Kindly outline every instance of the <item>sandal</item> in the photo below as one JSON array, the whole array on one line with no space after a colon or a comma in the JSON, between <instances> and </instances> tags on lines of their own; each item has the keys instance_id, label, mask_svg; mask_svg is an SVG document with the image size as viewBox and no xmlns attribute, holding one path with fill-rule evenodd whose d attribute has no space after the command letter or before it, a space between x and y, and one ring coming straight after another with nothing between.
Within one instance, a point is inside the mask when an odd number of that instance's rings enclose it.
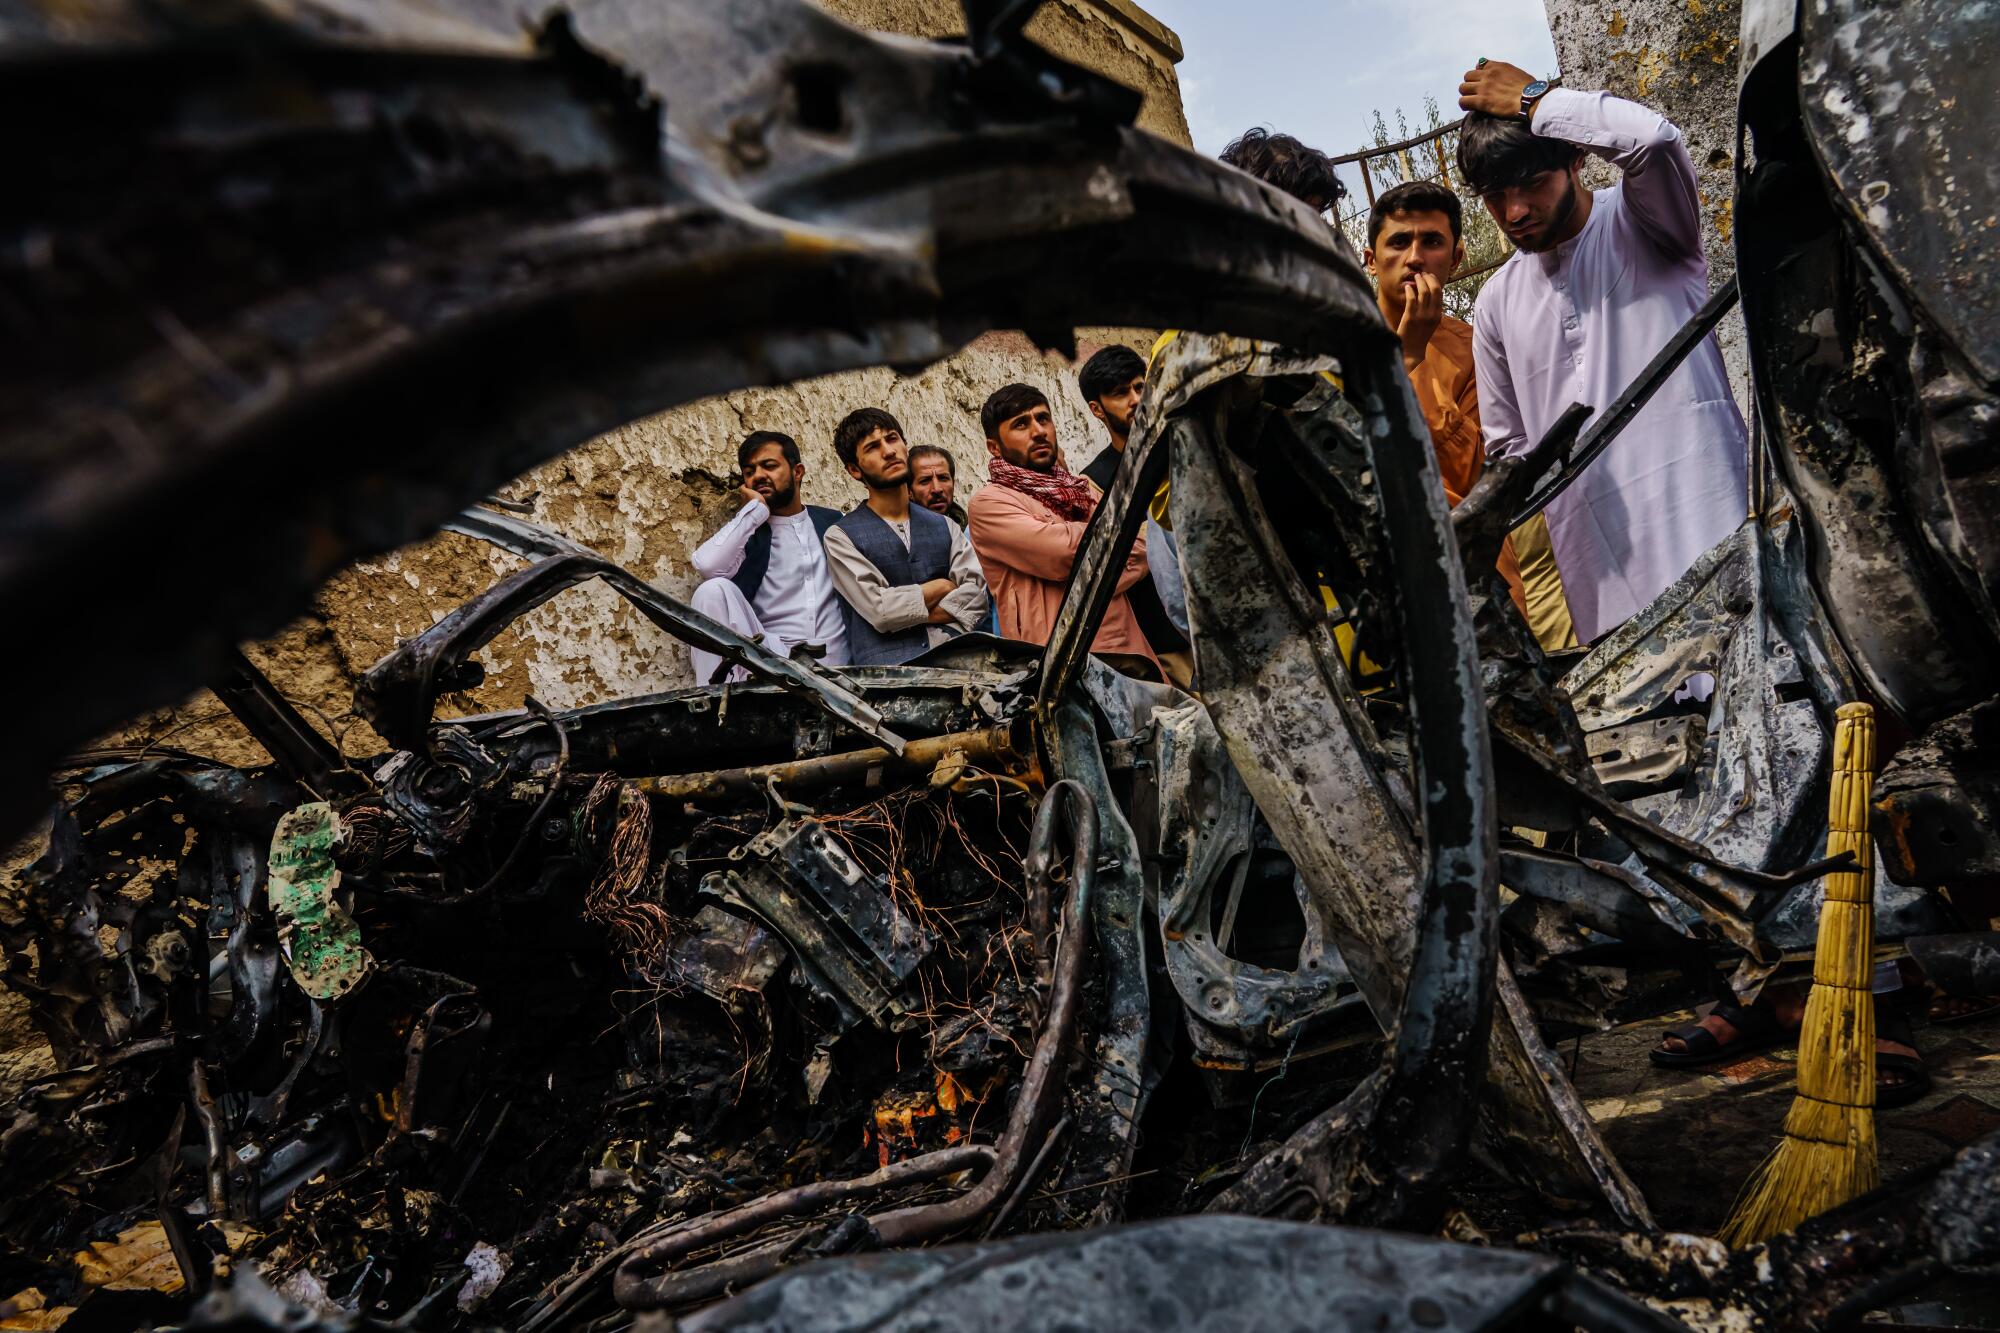
<instances>
[{"instance_id":1,"label":"sandal","mask_svg":"<svg viewBox=\"0 0 2000 1333\"><path fill-rule=\"evenodd\" d=\"M1973 1022L2000 1012L2000 996L1958 996L1946 994L1940 991L1932 999L1926 1019L1931 1025L1953 1025ZM1971 1007L1955 1012L1940 1013L1940 1007L1964 1004Z\"/></svg>"},{"instance_id":2,"label":"sandal","mask_svg":"<svg viewBox=\"0 0 2000 1333\"><path fill-rule=\"evenodd\" d=\"M1918 1101L1932 1090L1932 1079L1920 1055L1915 1056L1884 1052L1879 1049L1879 1042L1889 1041L1915 1049L1914 1035L1907 1015L1883 1013L1878 1006L1877 1022L1876 1081L1875 1108L1879 1110L1899 1107ZM1882 1079L1884 1072L1902 1075L1903 1081L1891 1086L1884 1086Z\"/></svg>"},{"instance_id":3,"label":"sandal","mask_svg":"<svg viewBox=\"0 0 2000 1333\"><path fill-rule=\"evenodd\" d=\"M1685 1049L1673 1050L1659 1044L1648 1053L1652 1063L1661 1068L1690 1068L1740 1058L1783 1042L1789 1036L1768 1004L1760 1004L1744 1007L1721 1001L1711 1011L1711 1015L1729 1023L1736 1031L1736 1037L1725 1044L1709 1029L1698 1022L1669 1030L1662 1037L1678 1039Z\"/></svg>"},{"instance_id":4,"label":"sandal","mask_svg":"<svg viewBox=\"0 0 2000 1333\"><path fill-rule=\"evenodd\" d=\"M1897 1108L1919 1100L1930 1092L1932 1084L1930 1076L1921 1058L1877 1051L1876 1059L1877 1085L1875 1097L1875 1109L1880 1110ZM1886 1071L1904 1075L1904 1081L1894 1085L1884 1086L1880 1078Z\"/></svg>"}]
</instances>

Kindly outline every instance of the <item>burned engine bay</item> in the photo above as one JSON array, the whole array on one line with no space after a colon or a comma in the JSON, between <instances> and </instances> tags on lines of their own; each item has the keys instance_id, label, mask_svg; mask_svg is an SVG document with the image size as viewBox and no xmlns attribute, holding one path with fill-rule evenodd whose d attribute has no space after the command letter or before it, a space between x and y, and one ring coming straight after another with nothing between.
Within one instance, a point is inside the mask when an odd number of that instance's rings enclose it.
<instances>
[{"instance_id":1,"label":"burned engine bay","mask_svg":"<svg viewBox=\"0 0 2000 1333\"><path fill-rule=\"evenodd\" d=\"M21 1091L0 1133L0 1245L10 1292L32 1288L81 1328L1007 1327L1177 1320L1246 1328L1338 1316L1357 1327L1830 1328L1937 1277L2000 1263L2000 1130L1796 1230L1743 1250L1663 1229L1578 1093L1557 1042L1758 989L1813 948L1835 707L1868 681L1922 735L1877 795L1899 822L1874 903L1879 942L1946 955L1999 990L2000 958L1937 891L1981 871L1983 713L2000 694L1990 655L1946 681L1827 602L1853 568L1894 573L1963 635L2000 634L1975 585L1983 538L1931 502L1864 531L1838 521L1859 483L1924 499L1979 480L1963 449L1992 445L1979 331L1897 309L1957 379L1951 401L1878 370L1873 316L1840 322L1851 374L1961 453L1947 477L1884 444L1830 483L1811 430L1769 438L1756 512L1643 614L1586 652L1544 655L1492 570L1502 537L1589 463L1736 295L1732 284L1617 405L1566 423L1448 512L1401 361L1346 244L1296 202L1131 128L1131 97L1024 39L1029 4L968 4L962 45L873 39L791 0L713 7L593 1L550 11L525 39L473 3L308 16L257 5L212 29L139 8L64 27L31 14L7 97L53 96L79 61L115 59L184 113L164 136L200 228L109 206L117 155L58 172L63 148L118 140L120 102L34 150L57 258L4 271L12 295L46 301L104 235L151 238L131 306L13 363L4 385L20 476L0 557L0 602L21 617L89 588L98 611L57 646L6 665L27 710L0 784L11 834L54 792L44 848L0 895L7 973L59 1066ZM922 365L985 327L1022 327L1055 346L1086 318L1195 331L1166 343L1046 647L966 635L903 667L834 668L774 655L558 532L470 502L592 432L697 396L867 364ZM347 756L239 651L338 564L443 527L509 552L518 568L368 669L353 704L391 749ZM484 646L522 614L591 580L751 678L579 707L458 715ZM1123 674L1087 651L1151 501L1165 497L1200 675L1193 693ZM174 750L79 750L108 723L202 683L273 759L245 768ZM1744 116L1764 173L1797 172L1809 132L1784 94L1831 20L1789 20L1747 58ZM1792 356L1771 291L1745 269L1762 413L1789 422L1824 388L1826 348ZM101 573L111 551L156 551L159 581L216 565L207 515L266 503L277 519L230 529L230 595L174 607ZM260 120L219 139L196 109L276 77L375 118L290 123L297 104L243 95ZM380 209L271 210L304 136ZM143 1233L178 1280L112 1289L87 1281L76 1256ZM1883 246L1833 222L1771 267L1869 263ZM208 360L158 352L134 309L186 309ZM1026 144L1049 163L1019 217L963 202L1021 175ZM656 309L728 295L740 327L697 335ZM394 441L343 448L355 413L416 400ZM140 467L110 448L105 403L159 444ZM112 623L163 645L141 671L107 664ZM1074 250L1077 279L1028 294L1010 275ZM194 302L175 289L255 252L263 265ZM847 97L838 152L816 95ZM1744 247L1776 243L1746 202ZM1714 677L1706 701L1675 698L1690 673Z\"/></svg>"}]
</instances>

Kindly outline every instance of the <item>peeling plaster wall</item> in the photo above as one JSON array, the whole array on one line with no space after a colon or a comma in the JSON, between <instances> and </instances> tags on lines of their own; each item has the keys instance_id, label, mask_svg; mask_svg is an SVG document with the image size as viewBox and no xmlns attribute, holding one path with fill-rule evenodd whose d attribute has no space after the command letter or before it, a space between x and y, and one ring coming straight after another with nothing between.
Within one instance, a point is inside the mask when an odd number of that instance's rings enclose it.
<instances>
[{"instance_id":1,"label":"peeling plaster wall","mask_svg":"<svg viewBox=\"0 0 2000 1333\"><path fill-rule=\"evenodd\" d=\"M884 406L901 421L911 442L941 445L957 462L960 503L983 483L987 454L977 412L988 393L1013 380L1030 382L1049 394L1066 458L1079 468L1109 442L1078 396L1073 365L1057 354L1039 352L1019 333L993 333L917 376L871 369L719 397L638 421L591 441L502 488L503 498L533 505L528 518L580 541L678 596L694 587L690 552L734 512L735 446L752 429L784 430L801 445L806 500L846 510L861 498L860 487L839 464L831 446L834 427L847 412L864 405ZM246 652L289 698L313 711L352 756L387 747L351 710L355 682L381 656L525 562L474 539L444 533L380 559L358 563L331 579L316 596L313 613ZM687 650L636 614L611 592L594 582L566 592L521 618L477 654L487 673L483 685L448 700L441 713L459 715L519 707L526 693L555 709L691 684ZM203 691L180 705L140 718L110 739L117 744L168 744L236 763L261 763L262 752L211 693ZM1123 340L1145 353L1144 335L1131 330ZM1102 344L1080 338L1079 358Z\"/></svg>"},{"instance_id":2,"label":"peeling plaster wall","mask_svg":"<svg viewBox=\"0 0 2000 1333\"><path fill-rule=\"evenodd\" d=\"M690 551L733 512L734 447L752 429L778 429L798 439L807 468L806 497L813 502L848 509L860 495L831 450L832 428L850 409L866 405L885 406L900 419L911 441L942 445L957 461L961 502L984 480L986 452L976 413L987 394L1011 380L1031 382L1049 393L1068 462L1080 468L1108 441L1077 396L1073 365L1038 351L1020 334L993 333L918 376L868 369L781 388L744 391L670 411L594 439L502 489L505 498L532 502L531 518L591 547L680 596L692 590ZM384 742L350 712L355 682L374 661L522 563L479 541L444 534L340 573L319 592L311 614L247 653L289 698L315 712L352 756L381 751ZM565 593L524 617L480 652L486 682L447 703L446 715L520 707L524 693L558 709L691 683L686 651L594 583ZM1143 91L1142 127L1189 144L1174 68L1179 38L1128 0L1049 0L1028 32L1065 58ZM263 754L211 693L202 691L182 704L136 720L108 740L118 744L170 744L236 763L262 762ZM929 38L960 31L959 8L936 0L819 0L834 15L863 26ZM1146 352L1152 335L1134 330L1084 330L1077 345L1080 358L1114 338Z\"/></svg>"},{"instance_id":3,"label":"peeling plaster wall","mask_svg":"<svg viewBox=\"0 0 2000 1333\"><path fill-rule=\"evenodd\" d=\"M1741 0L1544 0L1565 85L1580 89L1605 89L1655 108L1681 130L1700 178L1706 248L1714 286L1734 273L1732 217L1736 143L1736 77L1741 16ZM1747 357L1741 312L1731 312L1717 332L1738 403L1748 420L1751 408ZM1594 184L1609 184L1615 173L1605 172Z\"/></svg>"}]
</instances>

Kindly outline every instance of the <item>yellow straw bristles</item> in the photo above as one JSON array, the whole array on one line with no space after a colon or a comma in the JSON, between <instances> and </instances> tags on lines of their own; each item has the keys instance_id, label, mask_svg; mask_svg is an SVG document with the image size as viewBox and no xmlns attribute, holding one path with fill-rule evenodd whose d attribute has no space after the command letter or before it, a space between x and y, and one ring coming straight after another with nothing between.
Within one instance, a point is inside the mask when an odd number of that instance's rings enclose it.
<instances>
[{"instance_id":1,"label":"yellow straw bristles","mask_svg":"<svg viewBox=\"0 0 2000 1333\"><path fill-rule=\"evenodd\" d=\"M1798 1094L1785 1122L1783 1141L1750 1179L1720 1235L1739 1247L1764 1240L1876 1187L1878 1170L1873 1108L1875 1097L1875 1018L1871 988L1873 859L1868 830L1869 797L1875 768L1875 724L1871 705L1850 702L1837 710L1828 843L1829 856L1852 852L1857 869L1827 876L1816 941L1814 976L1798 1042Z\"/></svg>"}]
</instances>

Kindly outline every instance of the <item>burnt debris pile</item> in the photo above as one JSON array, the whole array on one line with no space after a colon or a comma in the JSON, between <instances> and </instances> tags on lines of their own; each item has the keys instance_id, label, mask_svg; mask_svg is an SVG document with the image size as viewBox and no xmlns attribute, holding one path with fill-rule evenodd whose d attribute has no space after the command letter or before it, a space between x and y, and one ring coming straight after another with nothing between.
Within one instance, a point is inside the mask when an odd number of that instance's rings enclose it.
<instances>
[{"instance_id":1,"label":"burnt debris pile","mask_svg":"<svg viewBox=\"0 0 2000 1333\"><path fill-rule=\"evenodd\" d=\"M27 997L65 1072L24 1092L0 1153L5 1235L23 1284L56 1294L75 1278L63 1262L114 1218L165 1219L192 1284L228 1249L278 1283L353 1310L399 1312L461 1289L467 1257L483 1242L500 1278L480 1299L501 1311L542 1295L581 1257L614 1256L613 1237L664 1272L661 1242L634 1243L638 1222L725 1210L808 1181L823 1193L771 1211L789 1253L830 1242L825 1206L913 1207L1000 1171L1016 1189L985 1207L1023 1207L1029 1162L997 1163L994 1148L1045 1027L1064 1025L1042 1054L1037 1133L1052 1129L1081 979L1082 943L1059 974L1053 954L1079 864L1051 821L1029 837L1042 780L1010 729L958 700L964 685L942 682L901 692L954 742L912 779L886 751L796 759L810 711L768 691L704 692L651 704L643 722L613 709L439 722L423 747L318 774L324 794L275 767L239 771L189 755L98 756L67 774L48 852L22 874L6 914L10 988ZM646 777L635 728L660 752L788 755L782 764ZM696 1268L738 1235L769 1237L754 1221L676 1247Z\"/></svg>"},{"instance_id":2,"label":"burnt debris pile","mask_svg":"<svg viewBox=\"0 0 2000 1333\"><path fill-rule=\"evenodd\" d=\"M1762 5L1741 86L1740 295L1757 381L1750 514L1647 607L1585 649L1544 651L1494 570L1507 533L1600 458L1733 298L1726 287L1602 414L1578 406L1449 509L1401 354L1353 252L1306 204L1132 126L1139 95L1050 55L1022 35L1035 3L967 2L965 40L930 44L857 32L803 0L591 0L518 17L486 2L208 9L108 2L10 16L0 124L26 126L0 225L0 620L32 640L1 656L0 833L34 847L0 887L4 984L54 1055L0 1115L0 1321L219 1330L1031 1327L1036 1326L1830 1328L2000 1259L2000 1134L1976 1097L1926 1122L1957 1154L1888 1172L1884 1187L1749 1247L1683 1233L1625 1166L1564 1042L1759 993L1812 965L1826 855L1835 716L1866 696L1886 715L1873 810L1872 940L1964 998L2000 994L2000 946L1964 908L2000 868L1991 470L2000 458L1990 242L1993 185L1937 151L1880 159L1878 125L1926 78L1959 144L1992 140L1991 29L1967 6ZM1053 349L1098 326L1166 328L1118 464L1082 538L1045 644L961 635L900 666L839 666L771 651L595 551L479 499L593 435L701 397L869 366L928 365L986 329L1020 329ZM244 657L335 570L447 528L511 553L513 571L380 659L353 698L383 747L345 750ZM462 715L488 643L525 613L588 582L720 668L708 681L591 704ZM1137 542L1174 575L1156 589L1192 647L1186 690L1090 652ZM245 767L170 748L86 749L109 728L206 685L269 756ZM1711 1152L1688 1143L1674 1171L1732 1196Z\"/></svg>"}]
</instances>

